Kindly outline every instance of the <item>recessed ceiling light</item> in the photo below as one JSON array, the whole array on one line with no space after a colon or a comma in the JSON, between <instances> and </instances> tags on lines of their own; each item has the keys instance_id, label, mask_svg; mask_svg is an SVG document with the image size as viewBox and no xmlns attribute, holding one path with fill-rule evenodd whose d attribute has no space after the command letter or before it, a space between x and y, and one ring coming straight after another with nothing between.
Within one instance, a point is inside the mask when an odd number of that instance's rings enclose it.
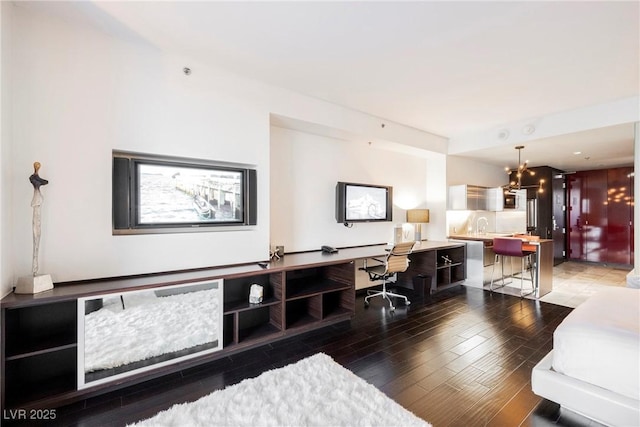
<instances>
[{"instance_id":1,"label":"recessed ceiling light","mask_svg":"<svg viewBox=\"0 0 640 427\"><path fill-rule=\"evenodd\" d=\"M579 155L583 152L579 151L576 151L572 153L575 155Z\"/></svg>"}]
</instances>

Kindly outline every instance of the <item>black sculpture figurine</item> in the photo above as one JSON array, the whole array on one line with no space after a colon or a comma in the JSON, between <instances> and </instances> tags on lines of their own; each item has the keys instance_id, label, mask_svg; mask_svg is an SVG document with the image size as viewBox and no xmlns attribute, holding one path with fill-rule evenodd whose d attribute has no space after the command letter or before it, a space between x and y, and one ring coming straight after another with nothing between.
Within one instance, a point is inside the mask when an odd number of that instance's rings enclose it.
<instances>
[{"instance_id":1,"label":"black sculpture figurine","mask_svg":"<svg viewBox=\"0 0 640 427\"><path fill-rule=\"evenodd\" d=\"M34 162L34 172L29 178L30 181L34 187L35 190L39 191L40 186L48 184L48 180L41 178L38 174L41 164L38 162Z\"/></svg>"}]
</instances>

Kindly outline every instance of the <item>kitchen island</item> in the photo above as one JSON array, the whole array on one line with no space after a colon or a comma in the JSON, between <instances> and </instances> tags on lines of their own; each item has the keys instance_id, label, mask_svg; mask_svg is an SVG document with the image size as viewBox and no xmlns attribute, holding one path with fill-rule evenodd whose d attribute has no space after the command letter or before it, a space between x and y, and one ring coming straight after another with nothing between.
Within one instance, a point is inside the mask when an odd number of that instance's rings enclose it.
<instances>
[{"instance_id":1,"label":"kitchen island","mask_svg":"<svg viewBox=\"0 0 640 427\"><path fill-rule=\"evenodd\" d=\"M451 241L467 242L467 280L464 285L475 287L483 287L491 281L491 274L495 260L495 255L492 250L494 237L513 237L517 233L470 233L449 235ZM535 252L534 278L535 292L531 295L538 299L551 291L553 286L553 239L540 239L536 236L516 235L523 240L524 249Z\"/></svg>"}]
</instances>

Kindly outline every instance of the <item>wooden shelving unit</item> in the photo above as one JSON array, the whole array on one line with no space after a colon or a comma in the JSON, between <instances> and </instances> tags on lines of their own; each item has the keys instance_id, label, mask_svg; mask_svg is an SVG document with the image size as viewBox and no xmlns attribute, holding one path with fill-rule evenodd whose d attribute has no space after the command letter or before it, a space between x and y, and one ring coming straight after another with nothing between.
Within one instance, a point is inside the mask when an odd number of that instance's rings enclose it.
<instances>
[{"instance_id":1,"label":"wooden shelving unit","mask_svg":"<svg viewBox=\"0 0 640 427\"><path fill-rule=\"evenodd\" d=\"M353 260L305 268L253 269L216 277L205 277L209 280L224 279L222 328L224 349L175 366L163 366L151 371L109 384L91 387L81 390L77 389L78 315L77 304L83 293L74 294L68 286L56 288L45 298L38 300L38 296L11 296L11 303L2 307L2 366L4 375L2 381L2 408L21 408L54 407L77 399L87 393L121 387L214 359L291 335L349 319L354 315L355 287L355 273ZM77 288L99 297L101 292L110 293L121 291L162 288L167 278L160 275L155 281L144 278L144 286L128 286L116 287L110 283L97 283L93 286L82 285ZM256 304L249 304L249 289L254 283L263 287L263 302ZM185 282L203 281L201 275ZM137 279L132 279L125 284L135 283ZM174 278L165 285L175 283Z\"/></svg>"},{"instance_id":2,"label":"wooden shelving unit","mask_svg":"<svg viewBox=\"0 0 640 427\"><path fill-rule=\"evenodd\" d=\"M444 290L460 284L466 279L466 247L462 244L461 246L436 250L436 280L432 287L432 293Z\"/></svg>"},{"instance_id":3,"label":"wooden shelving unit","mask_svg":"<svg viewBox=\"0 0 640 427\"><path fill-rule=\"evenodd\" d=\"M77 329L76 300L49 304L9 309L3 311L3 326L5 334L3 365L4 385L2 394L7 396L5 404L15 407L27 402L40 399L49 395L75 390L76 355L77 349Z\"/></svg>"},{"instance_id":4,"label":"wooden shelving unit","mask_svg":"<svg viewBox=\"0 0 640 427\"><path fill-rule=\"evenodd\" d=\"M225 346L243 344L253 340L257 341L277 337L282 331L282 322L281 318L282 306L282 273L275 273L237 278L233 278L225 280L224 293L224 316L232 319L225 322ZM254 283L263 287L263 302L251 305L248 300L250 288Z\"/></svg>"},{"instance_id":5,"label":"wooden shelving unit","mask_svg":"<svg viewBox=\"0 0 640 427\"><path fill-rule=\"evenodd\" d=\"M307 268L288 271L285 274L286 299L285 322L287 329L304 328L315 323L331 319L337 320L350 318L353 314L355 309L355 273L354 262L348 262L320 267Z\"/></svg>"},{"instance_id":6,"label":"wooden shelving unit","mask_svg":"<svg viewBox=\"0 0 640 427\"><path fill-rule=\"evenodd\" d=\"M1 382L2 410L11 409L55 408L81 399L89 395L97 395L224 357L283 338L351 319L355 313L355 260L384 256L386 245L343 249L336 254L326 255L318 252L293 254L262 267L256 263L178 272L60 284L56 284L53 290L37 295L8 295L1 302L2 340L0 361L3 374ZM78 389L77 381L78 357L78 300L122 292L158 289L223 280L222 349L171 364L167 364L114 381L101 383ZM412 254L410 268L401 276L408 281L419 275L432 277L431 291L436 292L462 282L466 273L464 267L465 245L423 241L420 250ZM258 304L249 304L249 289L254 283L263 286L263 301ZM447 256L453 261L447 264L441 263L442 256Z\"/></svg>"}]
</instances>

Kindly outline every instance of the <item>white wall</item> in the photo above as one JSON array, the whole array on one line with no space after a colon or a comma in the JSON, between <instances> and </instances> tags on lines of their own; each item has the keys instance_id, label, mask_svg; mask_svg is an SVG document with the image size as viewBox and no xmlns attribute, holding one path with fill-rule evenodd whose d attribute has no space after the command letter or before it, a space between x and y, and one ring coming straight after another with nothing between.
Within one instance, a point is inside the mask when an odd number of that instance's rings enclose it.
<instances>
[{"instance_id":1,"label":"white wall","mask_svg":"<svg viewBox=\"0 0 640 427\"><path fill-rule=\"evenodd\" d=\"M40 273L49 273L58 281L168 270L264 259L267 253L268 209L259 211L259 226L251 231L132 236L111 236L111 150L117 149L254 164L258 167L259 205L268 207L268 114L261 108L235 98L217 87L217 81L197 68L189 78L182 73L182 64L177 59L165 57L151 49L119 42L89 28L75 27L16 7L13 56L14 76L13 194L15 266L17 275L29 274L31 261L31 200L33 189L28 180L34 160L42 163L40 175L51 182L43 187L42 228Z\"/></svg>"},{"instance_id":2,"label":"white wall","mask_svg":"<svg viewBox=\"0 0 640 427\"><path fill-rule=\"evenodd\" d=\"M475 185L485 187L497 187L508 184L508 176L503 167L488 164L462 157L449 155L447 158L447 186L463 184Z\"/></svg>"},{"instance_id":3,"label":"white wall","mask_svg":"<svg viewBox=\"0 0 640 427\"><path fill-rule=\"evenodd\" d=\"M381 128L379 118L241 78L190 60L167 55L147 45L117 39L88 26L66 22L20 7L15 7L11 19L11 49L2 51L2 59L11 62L12 117L3 116L3 132L8 123L14 132L8 147L3 137L3 153L12 152L5 163L13 165L6 194L12 194L11 203L2 206L3 219L9 218L9 224L2 223L2 241L8 240L13 253L12 271L3 277L2 288L5 293L20 275L29 274L31 266L31 198L33 190L27 179L36 160L42 163L41 176L51 182L41 189L44 195L40 272L51 274L55 282L161 271L262 260L268 257L270 202L278 199L270 196L270 117L272 113L341 130L373 140L383 139L434 151L444 159L446 139L387 121ZM111 153L114 149L254 164L258 170L258 226L249 231L217 232L159 235L111 236ZM325 236L338 246L343 237L341 229L337 237ZM445 178L444 165L437 174L443 187ZM316 248L317 235L310 242L297 244ZM193 69L189 78L181 72L185 65ZM373 163L371 176L383 166Z\"/></svg>"},{"instance_id":4,"label":"white wall","mask_svg":"<svg viewBox=\"0 0 640 427\"><path fill-rule=\"evenodd\" d=\"M12 253L10 233L12 211L10 210L11 194L11 139L12 135L11 102L10 68L7 60L10 56L11 48L11 31L12 22L11 17L13 6L7 2L0 2L0 82L2 90L0 92L0 115L2 123L0 134L0 285L0 298L9 292L10 288L8 285L13 277Z\"/></svg>"},{"instance_id":5,"label":"white wall","mask_svg":"<svg viewBox=\"0 0 640 427\"><path fill-rule=\"evenodd\" d=\"M427 177L427 171L432 165L422 156L412 155L392 150L389 146L364 140L346 140L273 126L271 127L271 244L285 246L285 252L316 250L322 245L341 247L393 242L393 225L406 222L406 209L418 207L439 208L429 204L426 197L430 189L443 186L442 182L430 183ZM335 220L335 189L337 181L393 186L394 196L393 221L378 223L356 223L350 229ZM430 238L428 230L425 237Z\"/></svg>"}]
</instances>

